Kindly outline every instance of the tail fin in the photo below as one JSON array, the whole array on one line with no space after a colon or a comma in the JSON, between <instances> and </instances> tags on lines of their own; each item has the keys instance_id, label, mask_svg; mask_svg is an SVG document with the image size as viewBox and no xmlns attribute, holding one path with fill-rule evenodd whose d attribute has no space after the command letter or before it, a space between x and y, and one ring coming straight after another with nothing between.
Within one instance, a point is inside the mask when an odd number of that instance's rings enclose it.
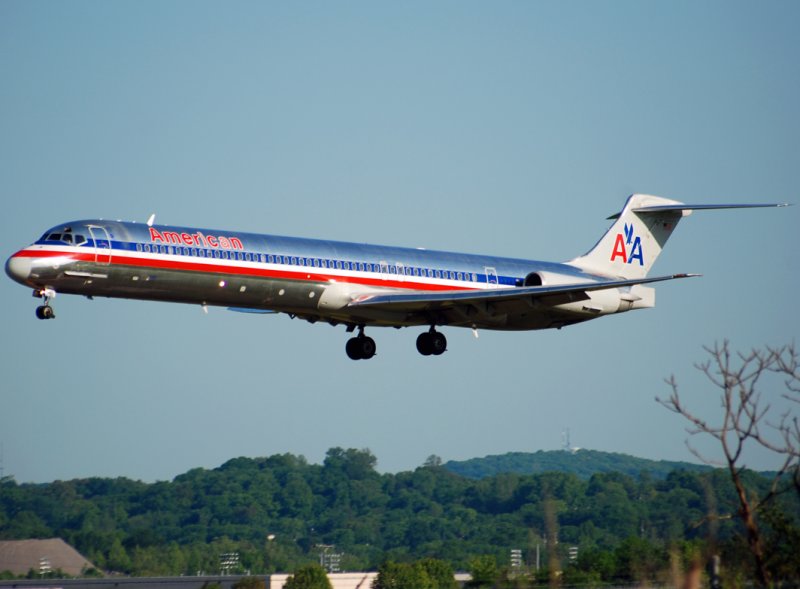
<instances>
[{"instance_id":1,"label":"tail fin","mask_svg":"<svg viewBox=\"0 0 800 589\"><path fill-rule=\"evenodd\" d=\"M616 220L611 227L587 254L566 262L587 272L626 279L638 279L646 276L681 218L691 213L691 206L682 209L684 203L660 197L640 194L635 194L629 197L621 212L611 217Z\"/></svg>"},{"instance_id":2,"label":"tail fin","mask_svg":"<svg viewBox=\"0 0 800 589\"><path fill-rule=\"evenodd\" d=\"M595 246L586 254L566 263L588 272L623 279L639 279L645 277L659 255L681 218L691 214L693 210L710 210L744 208L785 207L790 205L783 203L732 204L702 204L692 205L652 195L634 194L629 197L621 212L608 218L617 220Z\"/></svg>"}]
</instances>

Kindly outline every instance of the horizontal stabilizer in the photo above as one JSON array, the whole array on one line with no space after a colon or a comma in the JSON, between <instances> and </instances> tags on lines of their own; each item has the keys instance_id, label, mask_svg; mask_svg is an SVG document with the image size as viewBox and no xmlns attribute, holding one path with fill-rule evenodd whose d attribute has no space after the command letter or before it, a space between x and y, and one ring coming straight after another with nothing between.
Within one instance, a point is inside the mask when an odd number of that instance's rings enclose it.
<instances>
[{"instance_id":1,"label":"horizontal stabilizer","mask_svg":"<svg viewBox=\"0 0 800 589\"><path fill-rule=\"evenodd\" d=\"M721 204L691 204L679 203L665 205L647 206L632 208L632 212L639 213L651 213L700 210L738 209L755 208L771 208L792 206L788 203L775 203ZM610 220L619 218L622 213L617 213L606 218Z\"/></svg>"}]
</instances>

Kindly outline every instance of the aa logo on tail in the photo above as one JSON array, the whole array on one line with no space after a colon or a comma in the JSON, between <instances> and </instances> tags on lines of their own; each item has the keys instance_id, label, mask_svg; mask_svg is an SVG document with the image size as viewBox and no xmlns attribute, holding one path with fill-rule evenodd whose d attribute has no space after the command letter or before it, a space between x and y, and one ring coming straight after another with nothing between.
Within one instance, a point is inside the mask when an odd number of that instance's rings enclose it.
<instances>
[{"instance_id":1,"label":"aa logo on tail","mask_svg":"<svg viewBox=\"0 0 800 589\"><path fill-rule=\"evenodd\" d=\"M638 260L640 266L643 266L643 254L640 236L634 235L634 228L633 224L624 223L624 237L622 233L617 234L610 260L613 263L617 258L621 258L624 263L631 264L634 260Z\"/></svg>"}]
</instances>

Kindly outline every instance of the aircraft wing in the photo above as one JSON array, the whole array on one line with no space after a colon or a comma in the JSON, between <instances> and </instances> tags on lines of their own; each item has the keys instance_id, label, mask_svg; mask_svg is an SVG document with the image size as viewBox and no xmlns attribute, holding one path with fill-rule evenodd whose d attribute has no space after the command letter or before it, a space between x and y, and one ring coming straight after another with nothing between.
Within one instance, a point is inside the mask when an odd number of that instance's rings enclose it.
<instances>
[{"instance_id":1,"label":"aircraft wing","mask_svg":"<svg viewBox=\"0 0 800 589\"><path fill-rule=\"evenodd\" d=\"M525 302L539 298L572 293L577 294L598 290L625 287L675 279L699 276L698 274L675 274L664 276L636 279L587 282L548 286L539 286L446 292L417 291L408 293L386 294L366 294L357 298L348 304L348 308L369 308L388 312L407 313L415 313L429 311L439 311L478 304Z\"/></svg>"}]
</instances>

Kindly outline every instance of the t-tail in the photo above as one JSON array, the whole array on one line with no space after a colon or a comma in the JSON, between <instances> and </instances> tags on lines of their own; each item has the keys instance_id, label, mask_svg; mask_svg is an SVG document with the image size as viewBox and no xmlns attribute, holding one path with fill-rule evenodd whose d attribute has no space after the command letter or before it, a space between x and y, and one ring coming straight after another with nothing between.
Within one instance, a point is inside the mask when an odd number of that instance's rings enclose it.
<instances>
[{"instance_id":1,"label":"t-tail","mask_svg":"<svg viewBox=\"0 0 800 589\"><path fill-rule=\"evenodd\" d=\"M752 208L786 206L786 204L709 204L691 205L657 196L641 194L634 194L629 197L621 212L608 218L616 220L595 246L586 254L566 263L590 273L624 279L643 279L649 272L681 218L690 215L693 210L707 210L737 208Z\"/></svg>"}]
</instances>

